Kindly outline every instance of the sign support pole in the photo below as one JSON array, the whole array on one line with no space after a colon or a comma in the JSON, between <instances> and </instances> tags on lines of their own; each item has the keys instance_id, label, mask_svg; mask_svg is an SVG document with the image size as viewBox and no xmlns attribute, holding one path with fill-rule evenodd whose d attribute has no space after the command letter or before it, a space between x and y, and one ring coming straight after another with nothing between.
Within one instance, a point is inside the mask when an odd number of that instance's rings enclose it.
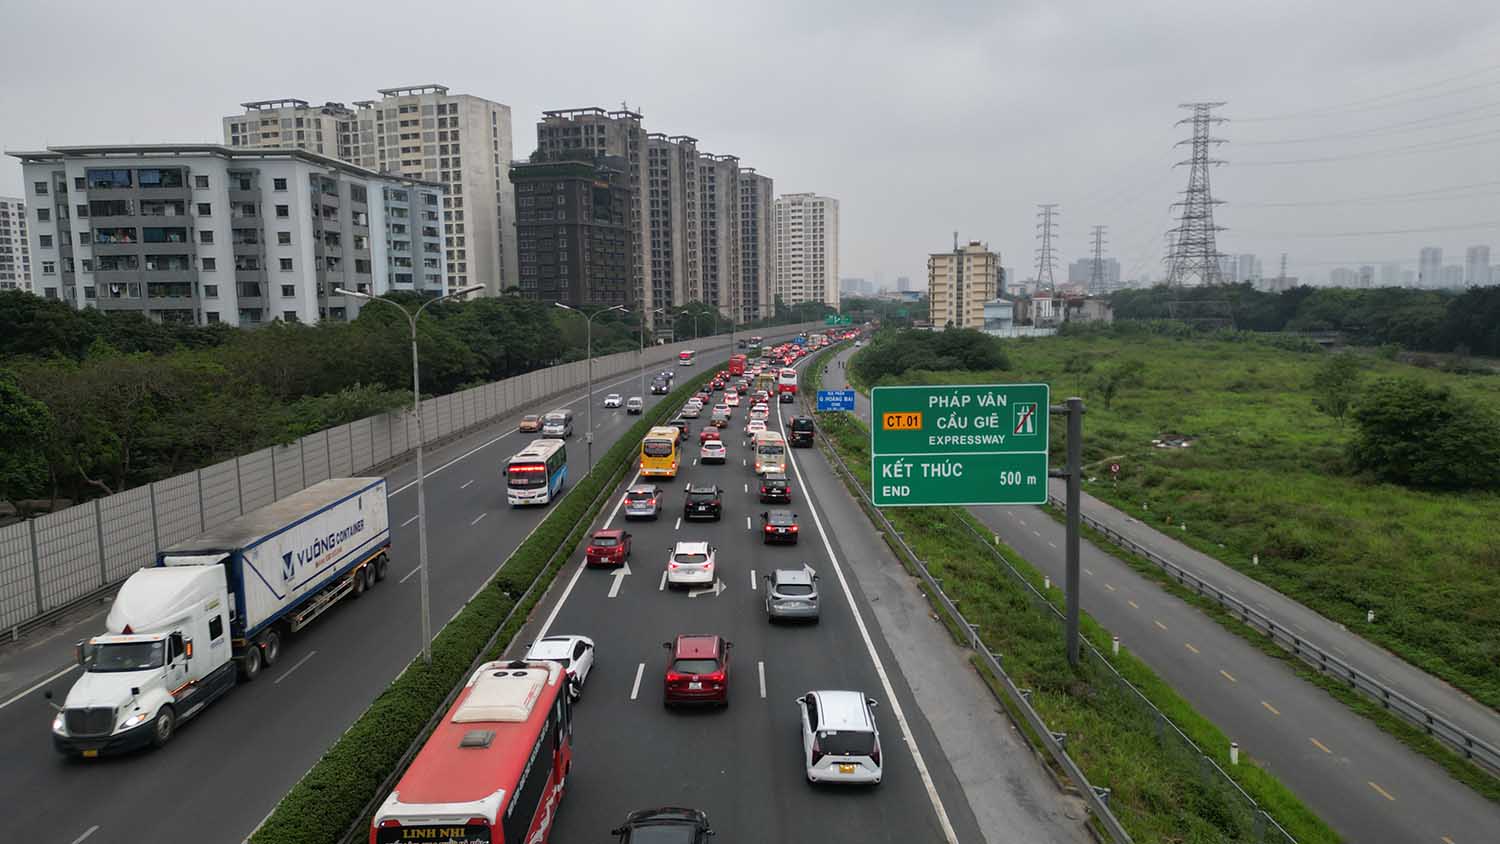
<instances>
[{"instance_id":1,"label":"sign support pole","mask_svg":"<svg viewBox=\"0 0 1500 844\"><path fill-rule=\"evenodd\" d=\"M1079 622L1080 610L1080 535L1082 468L1082 419L1085 407L1081 398L1071 397L1062 405L1052 406L1048 411L1054 415L1067 415L1066 469L1049 471L1049 477L1062 477L1066 479L1065 590L1066 599L1065 618L1065 645L1069 666L1077 668L1080 655Z\"/></svg>"}]
</instances>

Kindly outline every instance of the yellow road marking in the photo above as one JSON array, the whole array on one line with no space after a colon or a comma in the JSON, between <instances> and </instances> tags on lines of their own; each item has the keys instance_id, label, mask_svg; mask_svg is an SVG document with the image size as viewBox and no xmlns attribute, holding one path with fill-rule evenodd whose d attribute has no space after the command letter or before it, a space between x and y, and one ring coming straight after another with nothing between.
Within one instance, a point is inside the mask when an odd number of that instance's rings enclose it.
<instances>
[{"instance_id":1,"label":"yellow road marking","mask_svg":"<svg viewBox=\"0 0 1500 844\"><path fill-rule=\"evenodd\" d=\"M1115 587L1109 584L1105 584L1106 588L1111 592L1116 591Z\"/></svg>"},{"instance_id":2,"label":"yellow road marking","mask_svg":"<svg viewBox=\"0 0 1500 844\"><path fill-rule=\"evenodd\" d=\"M1367 784L1378 793L1389 801L1395 801L1395 798L1388 792L1380 786L1372 781L1367 781Z\"/></svg>"},{"instance_id":3,"label":"yellow road marking","mask_svg":"<svg viewBox=\"0 0 1500 844\"><path fill-rule=\"evenodd\" d=\"M1139 605L1132 600L1127 599L1127 602L1132 608L1139 609Z\"/></svg>"},{"instance_id":4,"label":"yellow road marking","mask_svg":"<svg viewBox=\"0 0 1500 844\"><path fill-rule=\"evenodd\" d=\"M1445 835L1440 838L1446 844L1456 844L1450 837Z\"/></svg>"},{"instance_id":5,"label":"yellow road marking","mask_svg":"<svg viewBox=\"0 0 1500 844\"><path fill-rule=\"evenodd\" d=\"M1158 627L1164 631L1168 629L1167 626L1158 620L1154 620L1154 624Z\"/></svg>"},{"instance_id":6,"label":"yellow road marking","mask_svg":"<svg viewBox=\"0 0 1500 844\"><path fill-rule=\"evenodd\" d=\"M1261 701L1262 705L1268 710L1274 714L1278 716L1281 714L1276 708L1267 702Z\"/></svg>"},{"instance_id":7,"label":"yellow road marking","mask_svg":"<svg viewBox=\"0 0 1500 844\"><path fill-rule=\"evenodd\" d=\"M1230 681L1237 683L1237 679L1226 671L1221 669L1220 671L1221 675L1222 675Z\"/></svg>"},{"instance_id":8,"label":"yellow road marking","mask_svg":"<svg viewBox=\"0 0 1500 844\"><path fill-rule=\"evenodd\" d=\"M1331 750L1315 738L1310 737L1309 741L1325 753L1331 754Z\"/></svg>"},{"instance_id":9,"label":"yellow road marking","mask_svg":"<svg viewBox=\"0 0 1500 844\"><path fill-rule=\"evenodd\" d=\"M1199 649L1190 643L1184 643L1186 648L1196 654L1200 653Z\"/></svg>"}]
</instances>

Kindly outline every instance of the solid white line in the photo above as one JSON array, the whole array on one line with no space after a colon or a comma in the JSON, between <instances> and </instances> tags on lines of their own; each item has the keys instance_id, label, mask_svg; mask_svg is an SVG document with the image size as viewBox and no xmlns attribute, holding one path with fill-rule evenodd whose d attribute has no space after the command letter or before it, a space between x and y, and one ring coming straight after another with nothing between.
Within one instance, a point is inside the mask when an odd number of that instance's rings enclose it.
<instances>
[{"instance_id":1,"label":"solid white line","mask_svg":"<svg viewBox=\"0 0 1500 844\"><path fill-rule=\"evenodd\" d=\"M631 700L637 699L640 686L642 679L644 668L644 663L639 663L630 695Z\"/></svg>"},{"instance_id":2,"label":"solid white line","mask_svg":"<svg viewBox=\"0 0 1500 844\"><path fill-rule=\"evenodd\" d=\"M304 657L289 668L280 675L273 681L273 685L278 684L317 654L317 650L313 650Z\"/></svg>"},{"instance_id":3,"label":"solid white line","mask_svg":"<svg viewBox=\"0 0 1500 844\"><path fill-rule=\"evenodd\" d=\"M837 576L851 613L879 678L893 714L897 720L905 741L911 752L919 774L944 834L945 840L951 844L958 844L958 839L938 793L927 765L914 739L909 725L862 615L856 603L847 579L830 543L799 466L797 459L789 452L788 460L797 476L797 481L806 494L806 503L819 533L819 537ZM776 408L777 427L784 429L779 402Z\"/></svg>"},{"instance_id":4,"label":"solid white line","mask_svg":"<svg viewBox=\"0 0 1500 844\"><path fill-rule=\"evenodd\" d=\"M413 516L401 524L403 528L411 524L416 521L420 518L420 514L418 514Z\"/></svg>"},{"instance_id":5,"label":"solid white line","mask_svg":"<svg viewBox=\"0 0 1500 844\"><path fill-rule=\"evenodd\" d=\"M97 825L92 826L73 841L72 844L80 844L87 839L101 827Z\"/></svg>"},{"instance_id":6,"label":"solid white line","mask_svg":"<svg viewBox=\"0 0 1500 844\"><path fill-rule=\"evenodd\" d=\"M405 576L398 582L403 584L409 580L414 576L417 575L420 570L420 566L415 568Z\"/></svg>"},{"instance_id":7,"label":"solid white line","mask_svg":"<svg viewBox=\"0 0 1500 844\"><path fill-rule=\"evenodd\" d=\"M752 591L756 591L758 588L758 583L755 570L751 569L749 573Z\"/></svg>"},{"instance_id":8,"label":"solid white line","mask_svg":"<svg viewBox=\"0 0 1500 844\"><path fill-rule=\"evenodd\" d=\"M763 699L767 698L765 675L764 661L758 661L759 689L761 698Z\"/></svg>"},{"instance_id":9,"label":"solid white line","mask_svg":"<svg viewBox=\"0 0 1500 844\"><path fill-rule=\"evenodd\" d=\"M547 635L561 608L567 601L586 566L581 560L578 567L540 629L536 638L543 638ZM625 497L621 496L604 525L606 529L610 527L617 516L624 502ZM640 476L638 471L627 486L633 485L639 481Z\"/></svg>"},{"instance_id":10,"label":"solid white line","mask_svg":"<svg viewBox=\"0 0 1500 844\"><path fill-rule=\"evenodd\" d=\"M474 483L473 478L460 486L460 489L465 489Z\"/></svg>"},{"instance_id":11,"label":"solid white line","mask_svg":"<svg viewBox=\"0 0 1500 844\"><path fill-rule=\"evenodd\" d=\"M480 521L487 515L487 511L482 513L470 522L471 526L476 525Z\"/></svg>"},{"instance_id":12,"label":"solid white line","mask_svg":"<svg viewBox=\"0 0 1500 844\"><path fill-rule=\"evenodd\" d=\"M38 682L32 686L16 694L2 703L0 703L0 709L7 707L24 697L79 667L75 664L64 667L55 673Z\"/></svg>"}]
</instances>

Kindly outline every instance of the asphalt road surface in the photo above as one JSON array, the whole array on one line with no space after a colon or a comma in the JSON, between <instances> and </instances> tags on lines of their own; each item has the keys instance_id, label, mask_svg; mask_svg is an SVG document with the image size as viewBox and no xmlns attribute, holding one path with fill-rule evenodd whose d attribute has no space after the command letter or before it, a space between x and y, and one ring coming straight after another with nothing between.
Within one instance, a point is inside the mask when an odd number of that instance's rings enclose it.
<instances>
[{"instance_id":1,"label":"asphalt road surface","mask_svg":"<svg viewBox=\"0 0 1500 844\"><path fill-rule=\"evenodd\" d=\"M1494 841L1500 826L1500 808L1455 780L1439 767L1291 671L1284 662L1266 655L1189 604L1174 597L1111 555L1084 541L1081 550L1081 607L1117 636L1189 702L1297 794L1314 811L1349 841L1463 844ZM1034 506L973 507L969 509L999 537L1060 587L1064 576L1064 526ZM854 350L846 350L830 359L824 385L830 390L848 387L841 365ZM868 397L858 395L855 414L869 424Z\"/></svg>"}]
</instances>

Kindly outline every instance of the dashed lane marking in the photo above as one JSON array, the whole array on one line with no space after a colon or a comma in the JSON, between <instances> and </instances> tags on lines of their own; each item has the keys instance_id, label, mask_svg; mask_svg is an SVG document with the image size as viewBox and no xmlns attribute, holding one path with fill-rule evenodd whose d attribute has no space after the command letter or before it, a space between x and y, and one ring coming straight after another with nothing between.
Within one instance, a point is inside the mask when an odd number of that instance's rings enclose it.
<instances>
[{"instance_id":1,"label":"dashed lane marking","mask_svg":"<svg viewBox=\"0 0 1500 844\"><path fill-rule=\"evenodd\" d=\"M473 526L485 518L488 512L481 512L478 516L471 521L470 525Z\"/></svg>"},{"instance_id":2,"label":"dashed lane marking","mask_svg":"<svg viewBox=\"0 0 1500 844\"><path fill-rule=\"evenodd\" d=\"M633 684L630 695L631 700L637 699L643 675L644 667L644 663L639 663L635 675Z\"/></svg>"},{"instance_id":3,"label":"dashed lane marking","mask_svg":"<svg viewBox=\"0 0 1500 844\"><path fill-rule=\"evenodd\" d=\"M1115 587L1109 584L1105 584L1106 589L1107 589L1112 592L1117 591Z\"/></svg>"},{"instance_id":4,"label":"dashed lane marking","mask_svg":"<svg viewBox=\"0 0 1500 844\"><path fill-rule=\"evenodd\" d=\"M1190 643L1184 643L1185 647L1189 650L1195 654L1201 653L1199 649Z\"/></svg>"},{"instance_id":5,"label":"dashed lane marking","mask_svg":"<svg viewBox=\"0 0 1500 844\"><path fill-rule=\"evenodd\" d=\"M1326 754L1331 754L1331 750L1318 740L1312 737L1309 737L1309 741L1320 750Z\"/></svg>"},{"instance_id":6,"label":"dashed lane marking","mask_svg":"<svg viewBox=\"0 0 1500 844\"><path fill-rule=\"evenodd\" d=\"M764 661L758 661L759 689L761 698L765 699L767 695L766 687Z\"/></svg>"},{"instance_id":7,"label":"dashed lane marking","mask_svg":"<svg viewBox=\"0 0 1500 844\"><path fill-rule=\"evenodd\" d=\"M1127 599L1127 603L1134 609L1139 609L1139 605L1135 602L1133 600Z\"/></svg>"},{"instance_id":8,"label":"dashed lane marking","mask_svg":"<svg viewBox=\"0 0 1500 844\"><path fill-rule=\"evenodd\" d=\"M467 481L460 486L460 489L466 489L475 482L471 479Z\"/></svg>"},{"instance_id":9,"label":"dashed lane marking","mask_svg":"<svg viewBox=\"0 0 1500 844\"><path fill-rule=\"evenodd\" d=\"M1225 670L1221 669L1219 673L1231 682L1236 683L1238 682L1236 678Z\"/></svg>"},{"instance_id":10,"label":"dashed lane marking","mask_svg":"<svg viewBox=\"0 0 1500 844\"><path fill-rule=\"evenodd\" d=\"M1393 802L1397 799L1378 784L1372 781L1367 781L1368 785L1387 800Z\"/></svg>"},{"instance_id":11,"label":"dashed lane marking","mask_svg":"<svg viewBox=\"0 0 1500 844\"><path fill-rule=\"evenodd\" d=\"M401 524L401 527L405 527L408 526L420 518L420 514L417 514L408 519Z\"/></svg>"},{"instance_id":12,"label":"dashed lane marking","mask_svg":"<svg viewBox=\"0 0 1500 844\"><path fill-rule=\"evenodd\" d=\"M1265 701L1261 701L1262 706L1273 714L1278 716L1282 713L1275 707L1269 703Z\"/></svg>"},{"instance_id":13,"label":"dashed lane marking","mask_svg":"<svg viewBox=\"0 0 1500 844\"><path fill-rule=\"evenodd\" d=\"M1165 632L1168 628L1165 624L1159 621L1154 619L1153 621L1154 625Z\"/></svg>"}]
</instances>

